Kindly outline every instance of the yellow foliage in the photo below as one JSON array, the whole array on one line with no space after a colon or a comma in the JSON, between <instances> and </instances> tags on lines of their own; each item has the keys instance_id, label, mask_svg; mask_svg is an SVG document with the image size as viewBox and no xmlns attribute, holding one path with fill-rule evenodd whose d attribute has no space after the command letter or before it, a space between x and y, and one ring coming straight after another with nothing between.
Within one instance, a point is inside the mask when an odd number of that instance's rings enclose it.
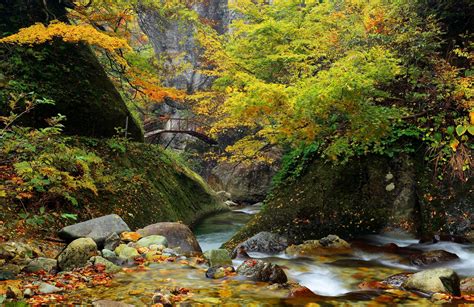
<instances>
[{"instance_id":1,"label":"yellow foliage","mask_svg":"<svg viewBox=\"0 0 474 307\"><path fill-rule=\"evenodd\" d=\"M0 39L0 43L26 45L35 45L42 44L53 41L55 39L60 39L68 43L77 43L82 42L102 48L108 51L113 51L119 49L128 49L130 48L126 40L110 36L99 31L89 25L71 25L60 22L54 22L46 26L40 23L37 23L29 27L21 29L18 33Z\"/></svg>"}]
</instances>

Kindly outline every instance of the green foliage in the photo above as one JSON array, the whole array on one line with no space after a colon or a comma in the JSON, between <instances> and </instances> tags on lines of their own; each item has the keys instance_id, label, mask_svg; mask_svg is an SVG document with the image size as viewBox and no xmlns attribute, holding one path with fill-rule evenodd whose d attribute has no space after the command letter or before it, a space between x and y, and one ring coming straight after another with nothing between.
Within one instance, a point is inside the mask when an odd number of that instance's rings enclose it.
<instances>
[{"instance_id":1,"label":"green foliage","mask_svg":"<svg viewBox=\"0 0 474 307\"><path fill-rule=\"evenodd\" d=\"M456 38L459 44L444 52L439 52L446 47L443 25L416 1L401 0L389 1L374 0L320 1L275 1L270 5L257 1L237 0L234 7L243 17L232 24L230 33L220 37L204 31L200 38L207 49L206 59L217 67L213 74L219 76L214 87L218 103L213 133L225 132L229 128L242 127L257 132L250 136L246 136L227 148L228 153L248 159L253 155L258 156L261 149L279 146L299 147L302 142L306 144L316 143L320 145L319 154L328 160L345 163L354 156L378 153L393 155L400 151L411 152L421 142L427 150L427 159L451 169L451 173L465 181L474 165L471 153L474 118L472 63L472 36L468 33ZM444 16L439 5L435 11L437 16ZM203 99L203 106L209 106L209 99Z\"/></svg>"},{"instance_id":2,"label":"green foliage","mask_svg":"<svg viewBox=\"0 0 474 307\"><path fill-rule=\"evenodd\" d=\"M36 129L12 125L13 121L18 119L21 115L31 111L37 104L50 103L52 101L37 100L33 94L17 96L13 95L9 106L11 110L10 116L3 118L4 128L1 132L0 162L5 174L0 184L3 192L1 196L24 203L42 203L47 204L66 201L76 206L80 205L73 193L86 190L97 194L97 188L96 184L107 180L102 176L103 170L103 162L97 155L70 144L71 139L61 136L65 117L61 115L50 119L46 128ZM14 113L21 100L27 108L21 113ZM24 218L33 221L44 221L33 215Z\"/></svg>"}]
</instances>

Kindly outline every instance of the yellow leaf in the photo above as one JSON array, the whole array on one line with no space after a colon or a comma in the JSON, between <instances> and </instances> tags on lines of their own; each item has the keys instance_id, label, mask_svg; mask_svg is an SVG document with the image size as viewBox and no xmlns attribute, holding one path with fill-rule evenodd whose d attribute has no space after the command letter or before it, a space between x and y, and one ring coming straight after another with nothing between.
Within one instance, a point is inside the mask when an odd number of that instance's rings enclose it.
<instances>
[{"instance_id":1,"label":"yellow leaf","mask_svg":"<svg viewBox=\"0 0 474 307\"><path fill-rule=\"evenodd\" d=\"M456 139L454 139L450 144L450 146L454 152L455 152L459 144L459 141Z\"/></svg>"}]
</instances>

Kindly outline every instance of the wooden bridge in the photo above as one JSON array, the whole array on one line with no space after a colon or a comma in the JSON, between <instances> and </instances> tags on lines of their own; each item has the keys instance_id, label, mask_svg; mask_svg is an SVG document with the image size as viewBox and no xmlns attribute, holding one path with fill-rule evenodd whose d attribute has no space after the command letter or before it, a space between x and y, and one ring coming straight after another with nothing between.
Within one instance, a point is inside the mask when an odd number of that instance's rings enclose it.
<instances>
[{"instance_id":1,"label":"wooden bridge","mask_svg":"<svg viewBox=\"0 0 474 307\"><path fill-rule=\"evenodd\" d=\"M175 134L186 134L192 136L201 140L211 145L218 145L217 141L202 132L200 124L196 121L192 119L188 118L168 118L166 117L161 119L162 121L166 121L166 127L170 127L167 129L158 129L146 132L145 134L145 138L149 138L155 136L166 133Z\"/></svg>"}]
</instances>

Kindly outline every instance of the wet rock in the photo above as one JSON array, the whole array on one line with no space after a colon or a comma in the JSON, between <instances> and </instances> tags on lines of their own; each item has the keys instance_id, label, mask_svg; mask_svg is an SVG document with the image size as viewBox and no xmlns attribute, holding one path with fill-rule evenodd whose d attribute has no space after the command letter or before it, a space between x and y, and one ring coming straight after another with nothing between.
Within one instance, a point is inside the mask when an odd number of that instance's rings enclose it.
<instances>
[{"instance_id":1,"label":"wet rock","mask_svg":"<svg viewBox=\"0 0 474 307\"><path fill-rule=\"evenodd\" d=\"M239 204L230 200L226 201L225 200L224 204L229 207L238 207L239 205Z\"/></svg>"},{"instance_id":2,"label":"wet rock","mask_svg":"<svg viewBox=\"0 0 474 307\"><path fill-rule=\"evenodd\" d=\"M320 239L319 242L322 246L328 248L332 248L341 249L350 248L350 244L344 240L335 235L327 235L329 236Z\"/></svg>"},{"instance_id":3,"label":"wet rock","mask_svg":"<svg viewBox=\"0 0 474 307\"><path fill-rule=\"evenodd\" d=\"M463 293L470 294L474 294L474 277L470 277L472 278L467 278L462 280L460 284L460 288Z\"/></svg>"},{"instance_id":4,"label":"wet rock","mask_svg":"<svg viewBox=\"0 0 474 307\"><path fill-rule=\"evenodd\" d=\"M435 235L431 237L424 237L420 239L419 243L423 244L425 243L429 243L448 242L452 242L460 244L468 244L472 242L467 238L462 236L449 235L445 235L441 234L443 235Z\"/></svg>"},{"instance_id":5,"label":"wet rock","mask_svg":"<svg viewBox=\"0 0 474 307\"><path fill-rule=\"evenodd\" d=\"M119 256L117 257L128 260L132 260L139 256L141 256L140 255L136 249L128 246L124 244L120 244L115 250L115 253Z\"/></svg>"},{"instance_id":6,"label":"wet rock","mask_svg":"<svg viewBox=\"0 0 474 307\"><path fill-rule=\"evenodd\" d=\"M89 259L89 263L92 265L104 265L105 267L105 271L108 273L116 273L121 271L121 267L120 267L116 265L110 261L100 256L94 256Z\"/></svg>"},{"instance_id":7,"label":"wet rock","mask_svg":"<svg viewBox=\"0 0 474 307\"><path fill-rule=\"evenodd\" d=\"M220 191L216 193L217 197L220 201L224 202L232 200L232 195L228 192L224 191Z\"/></svg>"},{"instance_id":8,"label":"wet rock","mask_svg":"<svg viewBox=\"0 0 474 307\"><path fill-rule=\"evenodd\" d=\"M413 273L400 273L391 276L383 280L382 283L383 283L391 287L398 288L400 288L402 285Z\"/></svg>"},{"instance_id":9,"label":"wet rock","mask_svg":"<svg viewBox=\"0 0 474 307\"><path fill-rule=\"evenodd\" d=\"M106 249L104 249L101 251L102 257L104 257L105 259L112 258L116 258L117 256L114 251Z\"/></svg>"},{"instance_id":10,"label":"wet rock","mask_svg":"<svg viewBox=\"0 0 474 307\"><path fill-rule=\"evenodd\" d=\"M425 266L435 264L451 261L458 260L459 258L457 255L443 250L433 250L435 251L430 251L419 254L417 254L410 256L410 260L413 265L421 266Z\"/></svg>"},{"instance_id":11,"label":"wet rock","mask_svg":"<svg viewBox=\"0 0 474 307\"><path fill-rule=\"evenodd\" d=\"M85 266L90 258L98 254L97 246L95 242L90 238L81 238L75 240L68 245L59 255L57 259L58 261L58 267L62 270L72 270L72 269Z\"/></svg>"},{"instance_id":12,"label":"wet rock","mask_svg":"<svg viewBox=\"0 0 474 307\"><path fill-rule=\"evenodd\" d=\"M39 293L44 294L51 294L61 292L63 291L63 289L44 282L42 282L39 284L38 291Z\"/></svg>"},{"instance_id":13,"label":"wet rock","mask_svg":"<svg viewBox=\"0 0 474 307\"><path fill-rule=\"evenodd\" d=\"M124 232L120 234L120 239L125 242L136 242L143 237L142 236L142 235L136 232Z\"/></svg>"},{"instance_id":14,"label":"wet rock","mask_svg":"<svg viewBox=\"0 0 474 307\"><path fill-rule=\"evenodd\" d=\"M58 234L60 238L68 241L73 240L80 238L91 238L100 246L104 246L104 243L107 237L109 237L111 233L121 234L123 232L129 232L130 229L126 223L117 215L111 214L76 224L64 227Z\"/></svg>"},{"instance_id":15,"label":"wet rock","mask_svg":"<svg viewBox=\"0 0 474 307\"><path fill-rule=\"evenodd\" d=\"M232 258L236 258L240 247L242 247L248 252L259 252L273 254L278 253L285 250L288 246L288 242L287 238L278 234L267 232L260 232L237 246L234 250L232 254Z\"/></svg>"},{"instance_id":16,"label":"wet rock","mask_svg":"<svg viewBox=\"0 0 474 307\"><path fill-rule=\"evenodd\" d=\"M24 267L14 264L5 264L0 267L0 280L6 280L15 279L16 275L18 275L22 269Z\"/></svg>"},{"instance_id":17,"label":"wet rock","mask_svg":"<svg viewBox=\"0 0 474 307\"><path fill-rule=\"evenodd\" d=\"M235 257L232 258L239 259L244 259L244 260L252 258L248 255L248 254L244 246L239 246L235 249L234 254L235 252Z\"/></svg>"},{"instance_id":18,"label":"wet rock","mask_svg":"<svg viewBox=\"0 0 474 307\"><path fill-rule=\"evenodd\" d=\"M32 289L28 288L24 290L23 295L23 296L28 298L34 296L34 293Z\"/></svg>"},{"instance_id":19,"label":"wet rock","mask_svg":"<svg viewBox=\"0 0 474 307\"><path fill-rule=\"evenodd\" d=\"M115 248L119 246L121 241L119 236L117 233L113 232L107 236L104 242L104 249L110 250L111 251L115 250Z\"/></svg>"},{"instance_id":20,"label":"wet rock","mask_svg":"<svg viewBox=\"0 0 474 307\"><path fill-rule=\"evenodd\" d=\"M211 250L207 251L204 253L204 257L208 262L210 267L232 265L232 260L227 250L223 249L214 249L216 250Z\"/></svg>"},{"instance_id":21,"label":"wet rock","mask_svg":"<svg viewBox=\"0 0 474 307\"><path fill-rule=\"evenodd\" d=\"M235 272L235 269L231 266L216 266L209 268L206 272L206 276L207 278L216 279L220 279L225 277L229 274Z\"/></svg>"},{"instance_id":22,"label":"wet rock","mask_svg":"<svg viewBox=\"0 0 474 307\"><path fill-rule=\"evenodd\" d=\"M167 240L164 236L158 235L152 235L144 237L137 241L137 245L140 247L148 247L152 245L159 245L168 246L168 244Z\"/></svg>"},{"instance_id":23,"label":"wet rock","mask_svg":"<svg viewBox=\"0 0 474 307\"><path fill-rule=\"evenodd\" d=\"M153 295L152 300L153 304L161 304L162 306L169 307L173 306L171 298L172 298L172 296L171 292L167 290L165 290L157 292Z\"/></svg>"},{"instance_id":24,"label":"wet rock","mask_svg":"<svg viewBox=\"0 0 474 307\"><path fill-rule=\"evenodd\" d=\"M259 260L251 259L247 260L238 267L237 272L238 274L246 277L254 281L268 282L273 283L286 283L288 279L285 273L282 268L275 264L270 263Z\"/></svg>"},{"instance_id":25,"label":"wet rock","mask_svg":"<svg viewBox=\"0 0 474 307\"><path fill-rule=\"evenodd\" d=\"M39 258L34 259L26 266L24 270L27 272L31 273L35 273L41 271L47 272L48 273L53 271L56 270L57 266L57 260L48 258L39 257Z\"/></svg>"},{"instance_id":26,"label":"wet rock","mask_svg":"<svg viewBox=\"0 0 474 307\"><path fill-rule=\"evenodd\" d=\"M291 298L315 298L319 296L317 295L308 288L303 286L297 285L299 286L293 287L291 288L290 293L288 297Z\"/></svg>"},{"instance_id":27,"label":"wet rock","mask_svg":"<svg viewBox=\"0 0 474 307\"><path fill-rule=\"evenodd\" d=\"M92 306L97 307L133 307L133 305L128 304L121 302L109 300L97 300L99 301L94 301L92 304Z\"/></svg>"},{"instance_id":28,"label":"wet rock","mask_svg":"<svg viewBox=\"0 0 474 307\"><path fill-rule=\"evenodd\" d=\"M289 246L285 251L288 255L300 257L308 257L324 255L344 254L350 252L350 244L345 241L337 236L331 235L319 240L312 240L306 241L302 244Z\"/></svg>"},{"instance_id":29,"label":"wet rock","mask_svg":"<svg viewBox=\"0 0 474 307\"><path fill-rule=\"evenodd\" d=\"M161 223L157 223L146 227L137 231L139 233L143 236L158 235L165 237L167 240L169 248L179 248L181 253L201 253L202 251L200 246L196 238L193 233L188 226L180 223L165 222Z\"/></svg>"},{"instance_id":30,"label":"wet rock","mask_svg":"<svg viewBox=\"0 0 474 307\"><path fill-rule=\"evenodd\" d=\"M445 268L439 268L419 272L412 275L402 284L402 287L406 289L420 291L426 293L447 293L452 294L456 296L460 296L460 281L458 276L453 270Z\"/></svg>"}]
</instances>

